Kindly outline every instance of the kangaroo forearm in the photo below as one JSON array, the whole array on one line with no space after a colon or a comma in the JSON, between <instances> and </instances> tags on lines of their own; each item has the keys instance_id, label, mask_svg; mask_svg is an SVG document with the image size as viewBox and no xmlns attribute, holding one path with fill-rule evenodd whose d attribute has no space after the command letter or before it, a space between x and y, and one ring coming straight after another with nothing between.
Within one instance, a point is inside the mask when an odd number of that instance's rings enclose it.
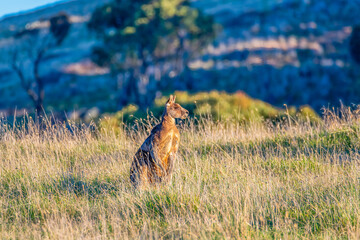
<instances>
[{"instance_id":1,"label":"kangaroo forearm","mask_svg":"<svg viewBox=\"0 0 360 240\"><path fill-rule=\"evenodd\" d=\"M151 154L152 162L161 169L162 172L165 172L164 165L163 167L161 159L159 155L156 151L151 151L150 154Z\"/></svg>"}]
</instances>

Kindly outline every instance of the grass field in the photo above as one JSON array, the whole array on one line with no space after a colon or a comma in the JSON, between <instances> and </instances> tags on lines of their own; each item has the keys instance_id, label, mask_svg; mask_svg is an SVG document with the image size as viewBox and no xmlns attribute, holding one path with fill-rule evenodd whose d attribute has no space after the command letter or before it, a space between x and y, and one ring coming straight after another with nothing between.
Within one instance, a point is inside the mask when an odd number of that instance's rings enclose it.
<instances>
[{"instance_id":1,"label":"grass field","mask_svg":"<svg viewBox=\"0 0 360 240\"><path fill-rule=\"evenodd\" d=\"M49 125L41 134L31 122L27 128L12 129L3 122L0 128L0 235L2 239L42 238L47 239L87 239L91 238L142 239L156 238L173 239L228 239L232 238L251 239L291 239L295 238L306 239L360 238L360 122L357 114L343 109L342 120L330 112L323 122L312 123L305 120L300 122L290 119L281 124L252 122L248 123L216 122L204 118L197 122L190 120L181 124L180 130L182 138L172 183L169 187L138 191L132 189L129 179L129 167L135 152L154 124L154 120L133 127L107 128L66 126L61 124Z\"/></svg>"}]
</instances>

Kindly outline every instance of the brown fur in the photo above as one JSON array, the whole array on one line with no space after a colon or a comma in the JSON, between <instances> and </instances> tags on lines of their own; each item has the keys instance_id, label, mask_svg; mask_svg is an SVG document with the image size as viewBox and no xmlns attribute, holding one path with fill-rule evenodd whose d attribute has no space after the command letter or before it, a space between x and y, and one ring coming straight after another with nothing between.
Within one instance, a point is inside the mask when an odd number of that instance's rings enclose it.
<instances>
[{"instance_id":1,"label":"brown fur","mask_svg":"<svg viewBox=\"0 0 360 240\"><path fill-rule=\"evenodd\" d=\"M179 131L175 124L175 119L180 118L185 119L188 115L188 111L175 102L175 98L171 95L165 106L165 109L162 118L161 123L153 128L149 137L144 142L136 153L130 169L130 179L135 187L146 185L152 185L160 183L164 183L166 184L170 182L172 174L177 151L179 146L180 136Z\"/></svg>"}]
</instances>

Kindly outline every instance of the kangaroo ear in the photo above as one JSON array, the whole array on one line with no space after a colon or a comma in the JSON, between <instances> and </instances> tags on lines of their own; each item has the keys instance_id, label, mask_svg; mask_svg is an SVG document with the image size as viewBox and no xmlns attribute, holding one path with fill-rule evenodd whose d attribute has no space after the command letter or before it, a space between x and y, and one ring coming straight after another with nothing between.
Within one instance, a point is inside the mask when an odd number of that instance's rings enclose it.
<instances>
[{"instance_id":1,"label":"kangaroo ear","mask_svg":"<svg viewBox=\"0 0 360 240\"><path fill-rule=\"evenodd\" d=\"M166 103L168 105L172 104L174 101L174 99L173 95L170 95L170 96Z\"/></svg>"},{"instance_id":2,"label":"kangaroo ear","mask_svg":"<svg viewBox=\"0 0 360 240\"><path fill-rule=\"evenodd\" d=\"M176 97L174 94L173 99L173 103L175 103Z\"/></svg>"}]
</instances>

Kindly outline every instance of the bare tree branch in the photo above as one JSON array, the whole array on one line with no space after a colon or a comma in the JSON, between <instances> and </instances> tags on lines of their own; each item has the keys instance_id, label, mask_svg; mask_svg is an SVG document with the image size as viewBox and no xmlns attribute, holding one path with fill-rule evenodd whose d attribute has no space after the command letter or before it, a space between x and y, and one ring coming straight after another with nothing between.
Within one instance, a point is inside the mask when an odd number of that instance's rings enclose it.
<instances>
[{"instance_id":1,"label":"bare tree branch","mask_svg":"<svg viewBox=\"0 0 360 240\"><path fill-rule=\"evenodd\" d=\"M34 104L38 101L38 97L34 90L31 89L31 82L26 80L24 73L24 69L19 65L18 61L18 57L19 55L17 51L16 50L13 54L12 58L11 67L15 73L18 77L20 81L22 87L27 93L31 99L34 103Z\"/></svg>"},{"instance_id":2,"label":"bare tree branch","mask_svg":"<svg viewBox=\"0 0 360 240\"><path fill-rule=\"evenodd\" d=\"M42 78L40 74L40 68L45 56L50 49L54 46L53 42L52 37L45 34L46 35L35 36L26 36L19 40L14 39L13 48L9 52L9 56L10 58L8 62L9 66L13 71L19 79L21 87L25 90L27 94L33 103L38 115L40 115L43 110L43 102L45 94L44 87L44 83Z\"/></svg>"},{"instance_id":3,"label":"bare tree branch","mask_svg":"<svg viewBox=\"0 0 360 240\"><path fill-rule=\"evenodd\" d=\"M59 18L68 21L68 19L67 15L61 14L52 22L53 26L52 30L48 29L36 29L36 31L23 30L16 34L14 36L9 44L10 49L8 54L4 54L9 58L6 62L19 79L21 87L25 90L27 94L33 103L38 116L42 115L44 109L43 105L45 94L45 84L44 80L41 76L41 66L48 52L54 48L60 45L68 32L70 25L69 21L64 26L64 22L54 21ZM0 57L4 57L3 53Z\"/></svg>"}]
</instances>

